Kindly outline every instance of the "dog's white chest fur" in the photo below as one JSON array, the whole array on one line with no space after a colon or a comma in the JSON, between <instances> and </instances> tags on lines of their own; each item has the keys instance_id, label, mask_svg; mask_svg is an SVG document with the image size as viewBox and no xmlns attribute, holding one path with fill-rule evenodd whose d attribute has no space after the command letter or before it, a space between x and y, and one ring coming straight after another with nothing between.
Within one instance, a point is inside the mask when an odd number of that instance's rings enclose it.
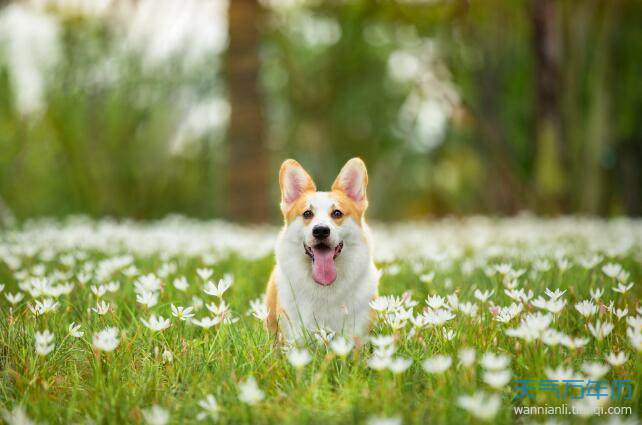
<instances>
[{"instance_id":1,"label":"dog's white chest fur","mask_svg":"<svg viewBox=\"0 0 642 425\"><path fill-rule=\"evenodd\" d=\"M322 328L344 335L362 335L367 332L370 315L369 302L376 296L379 274L372 260L369 244L369 232L364 223L364 228L344 233L342 254L336 258L337 280L330 286L321 286L313 280L311 268L311 259L305 255L299 238L295 237L296 231L286 228L280 233L276 248L277 265L275 276L280 306L285 313L279 320L279 325L287 339L297 339L304 329L312 331Z\"/></svg>"}]
</instances>

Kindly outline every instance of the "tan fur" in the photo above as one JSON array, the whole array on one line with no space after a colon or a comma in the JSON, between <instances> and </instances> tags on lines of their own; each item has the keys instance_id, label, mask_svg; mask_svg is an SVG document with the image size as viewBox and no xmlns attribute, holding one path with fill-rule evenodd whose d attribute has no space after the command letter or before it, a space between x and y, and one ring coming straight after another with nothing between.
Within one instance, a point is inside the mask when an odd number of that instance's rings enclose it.
<instances>
[{"instance_id":1,"label":"tan fur","mask_svg":"<svg viewBox=\"0 0 642 425\"><path fill-rule=\"evenodd\" d=\"M308 209L308 196L315 191L308 191L295 201L283 212L285 221L289 223L298 217L303 215L303 212ZM307 220L303 219L305 220L307 224Z\"/></svg>"},{"instance_id":2,"label":"tan fur","mask_svg":"<svg viewBox=\"0 0 642 425\"><path fill-rule=\"evenodd\" d=\"M336 201L335 208L340 210L343 214L341 218L333 220L339 225L349 217L353 217L354 221L360 226L362 225L365 211L356 203L350 198L340 189L333 189L330 196Z\"/></svg>"},{"instance_id":3,"label":"tan fur","mask_svg":"<svg viewBox=\"0 0 642 425\"><path fill-rule=\"evenodd\" d=\"M266 300L265 302L268 309L268 316L266 320L266 326L268 330L274 333L278 333L278 318L281 313L281 311L278 300L278 295L277 286L275 278L275 274L274 269L270 276L267 287L266 294Z\"/></svg>"}]
</instances>

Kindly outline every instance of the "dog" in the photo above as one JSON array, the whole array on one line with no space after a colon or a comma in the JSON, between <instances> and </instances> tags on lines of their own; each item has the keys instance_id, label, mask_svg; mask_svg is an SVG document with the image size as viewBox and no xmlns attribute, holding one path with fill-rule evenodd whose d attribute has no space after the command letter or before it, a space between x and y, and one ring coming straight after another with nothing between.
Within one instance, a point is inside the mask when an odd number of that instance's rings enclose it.
<instances>
[{"instance_id":1,"label":"dog","mask_svg":"<svg viewBox=\"0 0 642 425\"><path fill-rule=\"evenodd\" d=\"M368 204L366 192L368 181L367 168L360 158L352 158L344 165L329 192L317 191L314 181L297 161L290 159L283 162L279 174L281 197L280 207L284 218L284 225L278 237L275 248L276 264L269 279L266 292L266 304L268 311L266 322L268 329L281 334L288 340L296 340L319 329L351 337L359 337L367 332L371 318L370 301L377 297L379 273L374 263L371 233L364 217Z\"/></svg>"}]
</instances>

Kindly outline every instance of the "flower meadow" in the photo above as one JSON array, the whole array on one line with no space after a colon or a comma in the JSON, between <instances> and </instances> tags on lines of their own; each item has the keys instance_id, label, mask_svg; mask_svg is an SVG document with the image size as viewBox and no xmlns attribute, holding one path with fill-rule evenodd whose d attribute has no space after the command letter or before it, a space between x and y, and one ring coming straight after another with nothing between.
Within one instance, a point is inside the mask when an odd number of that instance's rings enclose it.
<instances>
[{"instance_id":1,"label":"flower meadow","mask_svg":"<svg viewBox=\"0 0 642 425\"><path fill-rule=\"evenodd\" d=\"M642 307L640 299L642 268L642 222L630 219L603 220L572 217L542 220L528 215L507 219L474 218L374 226L376 261L381 271L380 296L371 303L375 319L369 336L355 340L321 327L294 344L279 341L262 326L267 311L261 297L274 262L272 253L277 227L243 227L219 221L196 221L176 216L153 222L95 220L79 217L59 221L39 219L0 232L0 413L6 423L225 423L413 424L434 423L639 423L642 368ZM585 389L561 383L597 381L632 383L622 398L581 396ZM577 415L520 415L514 407L546 406L577 408ZM516 388L518 380L548 380L548 390L535 390L521 399ZM618 414L623 407L631 407L631 414Z\"/></svg>"}]
</instances>

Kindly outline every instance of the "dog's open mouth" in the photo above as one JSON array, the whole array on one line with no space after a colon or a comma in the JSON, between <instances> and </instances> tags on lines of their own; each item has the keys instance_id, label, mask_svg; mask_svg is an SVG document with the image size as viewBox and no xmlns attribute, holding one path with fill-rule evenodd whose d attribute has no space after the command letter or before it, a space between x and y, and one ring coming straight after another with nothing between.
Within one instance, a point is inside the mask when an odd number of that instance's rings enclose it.
<instances>
[{"instance_id":1,"label":"dog's open mouth","mask_svg":"<svg viewBox=\"0 0 642 425\"><path fill-rule=\"evenodd\" d=\"M312 259L313 277L316 282L321 285L331 285L336 279L337 273L334 261L341 252L343 248L343 242L341 242L333 248L322 242L311 247L304 244L305 253Z\"/></svg>"}]
</instances>

